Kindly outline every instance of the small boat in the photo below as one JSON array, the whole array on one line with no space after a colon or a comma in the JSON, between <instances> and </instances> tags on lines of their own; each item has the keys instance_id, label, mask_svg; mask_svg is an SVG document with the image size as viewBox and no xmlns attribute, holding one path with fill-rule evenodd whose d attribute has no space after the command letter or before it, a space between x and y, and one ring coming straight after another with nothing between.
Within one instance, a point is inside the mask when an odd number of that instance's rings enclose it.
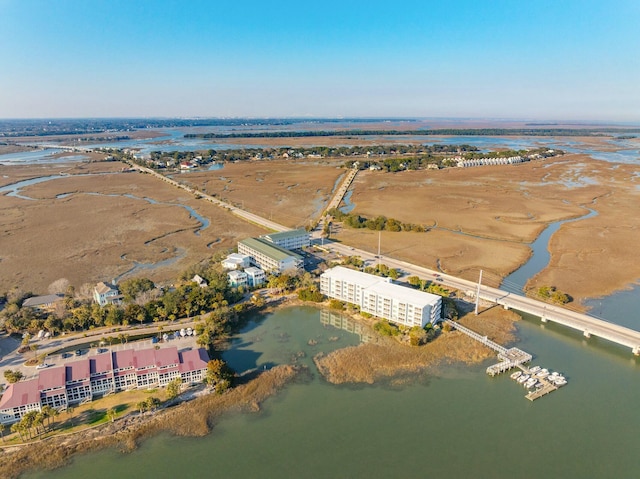
<instances>
[{"instance_id":1,"label":"small boat","mask_svg":"<svg viewBox=\"0 0 640 479\"><path fill-rule=\"evenodd\" d=\"M540 378L544 378L548 376L549 375L549 371L545 368L546 369L541 369L537 374L536 372L536 377Z\"/></svg>"},{"instance_id":2,"label":"small boat","mask_svg":"<svg viewBox=\"0 0 640 479\"><path fill-rule=\"evenodd\" d=\"M520 383L521 384L528 380L530 377L528 374L523 374L517 379L518 383Z\"/></svg>"},{"instance_id":3,"label":"small boat","mask_svg":"<svg viewBox=\"0 0 640 479\"><path fill-rule=\"evenodd\" d=\"M522 375L522 371L517 371L510 375L511 379L516 380Z\"/></svg>"},{"instance_id":4,"label":"small boat","mask_svg":"<svg viewBox=\"0 0 640 479\"><path fill-rule=\"evenodd\" d=\"M556 379L555 384L555 385L559 387L563 386L567 384L567 380L564 378L559 378L561 379Z\"/></svg>"},{"instance_id":5,"label":"small boat","mask_svg":"<svg viewBox=\"0 0 640 479\"><path fill-rule=\"evenodd\" d=\"M525 387L527 388L531 388L537 383L537 379L534 377L529 378L524 384Z\"/></svg>"},{"instance_id":6,"label":"small boat","mask_svg":"<svg viewBox=\"0 0 640 479\"><path fill-rule=\"evenodd\" d=\"M531 368L530 367L530 372L532 373L536 373L540 371L541 369L541 367L539 366L535 366Z\"/></svg>"}]
</instances>

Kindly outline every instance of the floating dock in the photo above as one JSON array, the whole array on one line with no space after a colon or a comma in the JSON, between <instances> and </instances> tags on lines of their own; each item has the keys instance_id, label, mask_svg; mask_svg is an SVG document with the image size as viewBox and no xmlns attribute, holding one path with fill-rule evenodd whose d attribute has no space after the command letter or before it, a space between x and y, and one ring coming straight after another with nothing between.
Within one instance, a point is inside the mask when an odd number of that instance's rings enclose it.
<instances>
[{"instance_id":1,"label":"floating dock","mask_svg":"<svg viewBox=\"0 0 640 479\"><path fill-rule=\"evenodd\" d=\"M541 369L530 369L523 365L532 361L532 355L524 351L517 348L512 348L508 349L494 342L474 331L450 320L443 320L453 328L463 333L497 352L500 362L488 367L486 371L488 375L493 377L517 367L521 370L523 374L536 378L536 382L542 385L526 394L526 398L533 401L554 391L560 387L546 377L540 377L536 375Z\"/></svg>"}]
</instances>

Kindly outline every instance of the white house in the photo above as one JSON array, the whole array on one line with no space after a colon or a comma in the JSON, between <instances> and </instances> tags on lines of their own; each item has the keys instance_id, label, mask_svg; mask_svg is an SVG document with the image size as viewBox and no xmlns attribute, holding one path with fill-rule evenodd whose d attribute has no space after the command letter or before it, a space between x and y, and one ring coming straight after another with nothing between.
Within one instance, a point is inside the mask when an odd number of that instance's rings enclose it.
<instances>
[{"instance_id":1,"label":"white house","mask_svg":"<svg viewBox=\"0 0 640 479\"><path fill-rule=\"evenodd\" d=\"M228 278L229 284L234 287L245 286L248 284L248 277L246 273L242 271L232 270L227 274Z\"/></svg>"},{"instance_id":2,"label":"white house","mask_svg":"<svg viewBox=\"0 0 640 479\"><path fill-rule=\"evenodd\" d=\"M249 267L244 270L247 276L248 285L251 287L256 287L260 286L265 283L266 279L266 275L264 271L259 268L255 267Z\"/></svg>"},{"instance_id":3,"label":"white house","mask_svg":"<svg viewBox=\"0 0 640 479\"><path fill-rule=\"evenodd\" d=\"M122 300L122 297L117 287L113 284L104 282L99 282L94 289L94 299L100 306L104 306L108 304L120 304Z\"/></svg>"},{"instance_id":4,"label":"white house","mask_svg":"<svg viewBox=\"0 0 640 479\"><path fill-rule=\"evenodd\" d=\"M440 296L415 290L401 285L395 284L389 279L382 278L343 267L335 267L324 272L321 276L320 292L328 297L348 302L359 306L362 311L407 327L418 326L423 327L428 323L436 324L441 318L441 306L442 300Z\"/></svg>"},{"instance_id":5,"label":"white house","mask_svg":"<svg viewBox=\"0 0 640 479\"><path fill-rule=\"evenodd\" d=\"M251 259L248 255L237 253L232 253L224 259L221 263L224 269L230 270L243 269L249 267L251 263Z\"/></svg>"}]
</instances>

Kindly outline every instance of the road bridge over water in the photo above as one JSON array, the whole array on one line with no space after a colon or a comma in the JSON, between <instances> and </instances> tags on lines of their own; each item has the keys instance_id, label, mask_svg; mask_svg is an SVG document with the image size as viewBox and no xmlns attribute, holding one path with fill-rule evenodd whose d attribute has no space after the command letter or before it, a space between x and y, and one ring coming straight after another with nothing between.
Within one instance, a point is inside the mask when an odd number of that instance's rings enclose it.
<instances>
[{"instance_id":1,"label":"road bridge over water","mask_svg":"<svg viewBox=\"0 0 640 479\"><path fill-rule=\"evenodd\" d=\"M487 286L480 286L479 297L509 309L514 309L540 317L543 322L551 321L579 331L587 338L595 336L630 348L635 355L640 355L640 332L605 320L513 293ZM359 256L365 260L382 261L389 267L402 270L409 274L432 280L436 278L444 285L475 295L477 286L474 282L388 257L382 256L378 258L375 254L339 243L327 240L324 246L346 256ZM275 231L286 231L291 229L205 194L164 176L150 169L134 165L136 169L148 173L228 210L234 214L256 224ZM311 233L318 242L321 234L321 228L317 228ZM352 181L353 176L342 184Z\"/></svg>"},{"instance_id":2,"label":"road bridge over water","mask_svg":"<svg viewBox=\"0 0 640 479\"><path fill-rule=\"evenodd\" d=\"M620 345L630 348L635 355L640 355L640 332L584 313L569 310L557 305L553 305L531 298L483 285L480 289L479 295L481 299L500 305L507 309L514 309L540 317L543 322L553 322L579 331L587 338L595 336ZM325 240L325 246L341 254L351 256L356 255L370 261L382 261L391 268L399 269L410 275L415 275L431 281L437 280L443 285L454 288L475 296L478 285L474 282L443 273L385 256L378 258L372 253L350 247L346 245Z\"/></svg>"}]
</instances>

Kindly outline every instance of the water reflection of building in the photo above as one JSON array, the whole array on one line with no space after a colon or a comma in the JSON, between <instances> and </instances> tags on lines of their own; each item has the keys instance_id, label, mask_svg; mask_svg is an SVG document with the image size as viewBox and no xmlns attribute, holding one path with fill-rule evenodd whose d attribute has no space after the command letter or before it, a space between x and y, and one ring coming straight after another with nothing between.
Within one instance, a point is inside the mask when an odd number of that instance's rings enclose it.
<instances>
[{"instance_id":1,"label":"water reflection of building","mask_svg":"<svg viewBox=\"0 0 640 479\"><path fill-rule=\"evenodd\" d=\"M320 322L325 325L330 325L336 328L358 335L360 341L366 343L374 340L374 336L367 327L352 319L347 316L329 311L325 310L320 310Z\"/></svg>"}]
</instances>

